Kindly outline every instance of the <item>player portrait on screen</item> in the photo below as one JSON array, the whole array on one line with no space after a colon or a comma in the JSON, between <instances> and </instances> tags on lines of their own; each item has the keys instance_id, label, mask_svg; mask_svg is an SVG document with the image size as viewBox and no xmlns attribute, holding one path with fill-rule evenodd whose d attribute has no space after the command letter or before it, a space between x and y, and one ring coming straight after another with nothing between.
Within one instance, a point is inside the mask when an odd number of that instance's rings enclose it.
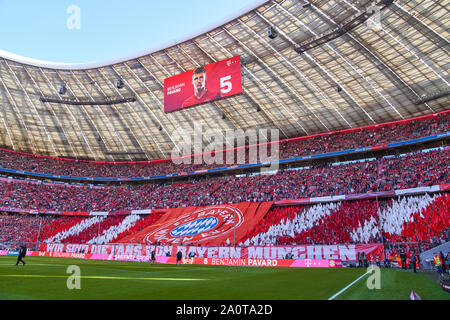
<instances>
[{"instance_id":1,"label":"player portrait on screen","mask_svg":"<svg viewBox=\"0 0 450 320\"><path fill-rule=\"evenodd\" d=\"M221 98L220 92L210 91L206 86L206 71L204 67L199 67L193 71L192 82L194 90L194 94L188 98L183 102L182 107L186 107L202 103Z\"/></svg>"}]
</instances>

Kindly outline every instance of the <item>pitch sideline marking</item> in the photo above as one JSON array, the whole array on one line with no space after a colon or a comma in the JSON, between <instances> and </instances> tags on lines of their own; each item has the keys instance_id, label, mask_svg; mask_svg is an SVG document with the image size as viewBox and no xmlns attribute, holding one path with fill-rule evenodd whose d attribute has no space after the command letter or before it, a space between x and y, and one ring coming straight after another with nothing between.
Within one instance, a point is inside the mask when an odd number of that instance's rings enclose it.
<instances>
[{"instance_id":1,"label":"pitch sideline marking","mask_svg":"<svg viewBox=\"0 0 450 320\"><path fill-rule=\"evenodd\" d=\"M31 263L33 264L26 263L27 267L32 266L66 266L68 265L58 264L51 264L35 263ZM15 264L13 263L0 263L1 266L15 266ZM20 266L22 266L21 264Z\"/></svg>"},{"instance_id":2,"label":"pitch sideline marking","mask_svg":"<svg viewBox=\"0 0 450 320\"><path fill-rule=\"evenodd\" d=\"M97 276L80 276L80 278L91 279L99 279L122 280L152 280L175 281L190 281L205 280L207 279L185 278L154 278L132 277L117 277ZM38 278L67 278L67 276L57 275L22 275L18 274L16 275L0 275L0 277L17 277Z\"/></svg>"},{"instance_id":3,"label":"pitch sideline marking","mask_svg":"<svg viewBox=\"0 0 450 320\"><path fill-rule=\"evenodd\" d=\"M148 269L149 267L153 269L185 269L187 268L177 267L170 267L160 266L147 265L143 266L126 266L127 268L142 269ZM69 265L63 264L59 264L51 263L47 264L43 263L36 263L32 262L34 263L26 263L27 267L34 266L62 266L64 267ZM15 264L13 263L1 263L0 261L0 266L5 265L15 266ZM114 269L115 266L108 266L111 268L98 268L101 269ZM97 267L96 263L89 266L92 266ZM117 268L124 267L122 266L117 266Z\"/></svg>"},{"instance_id":4,"label":"pitch sideline marking","mask_svg":"<svg viewBox=\"0 0 450 320\"><path fill-rule=\"evenodd\" d=\"M328 299L328 300L332 300L345 291L355 283L359 281L362 278L368 274L370 273L368 272L366 272L344 288Z\"/></svg>"}]
</instances>

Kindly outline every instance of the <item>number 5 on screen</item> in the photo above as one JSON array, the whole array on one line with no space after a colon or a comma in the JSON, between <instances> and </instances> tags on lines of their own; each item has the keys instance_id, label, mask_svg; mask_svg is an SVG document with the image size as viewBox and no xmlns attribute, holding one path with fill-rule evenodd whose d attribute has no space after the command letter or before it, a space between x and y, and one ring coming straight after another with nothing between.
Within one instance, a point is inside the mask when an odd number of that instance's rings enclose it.
<instances>
[{"instance_id":1,"label":"number 5 on screen","mask_svg":"<svg viewBox=\"0 0 450 320\"><path fill-rule=\"evenodd\" d=\"M228 81L231 79L231 75L230 75L220 78L220 88L221 93L225 93L223 94L230 92L232 89L232 85L231 81Z\"/></svg>"}]
</instances>

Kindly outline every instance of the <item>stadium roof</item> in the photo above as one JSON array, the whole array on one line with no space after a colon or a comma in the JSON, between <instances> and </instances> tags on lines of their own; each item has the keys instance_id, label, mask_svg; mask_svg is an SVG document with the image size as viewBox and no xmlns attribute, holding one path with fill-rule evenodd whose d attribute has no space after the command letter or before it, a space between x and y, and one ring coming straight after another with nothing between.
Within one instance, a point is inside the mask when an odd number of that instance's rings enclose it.
<instances>
[{"instance_id":1,"label":"stadium roof","mask_svg":"<svg viewBox=\"0 0 450 320\"><path fill-rule=\"evenodd\" d=\"M0 145L10 149L44 155L82 159L117 161L169 158L174 147L173 131L183 129L192 134L195 124L218 130L270 128L279 129L281 139L375 124L448 110L449 76L449 1L413 0L379 1L375 7L371 1L329 0L280 0L275 1L258 1L229 21L221 22L198 35L192 35L169 46L164 45L133 56L98 64L61 64L35 60L0 51ZM163 112L165 78L237 55L241 56L243 84L243 94L167 114ZM275 38L268 37L268 27L273 27L277 34ZM66 103L42 102L49 97L56 100L63 99ZM62 83L67 87L64 96L59 91ZM122 89L116 86L119 77L123 83ZM120 102L109 105L101 102ZM375 22L380 17L380 26Z\"/></svg>"}]
</instances>

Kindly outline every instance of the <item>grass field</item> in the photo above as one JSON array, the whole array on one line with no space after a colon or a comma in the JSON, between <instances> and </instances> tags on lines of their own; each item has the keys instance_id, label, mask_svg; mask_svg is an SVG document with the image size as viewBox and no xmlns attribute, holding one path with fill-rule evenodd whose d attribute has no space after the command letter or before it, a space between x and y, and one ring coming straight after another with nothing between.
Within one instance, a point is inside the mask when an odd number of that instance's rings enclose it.
<instances>
[{"instance_id":1,"label":"grass field","mask_svg":"<svg viewBox=\"0 0 450 320\"><path fill-rule=\"evenodd\" d=\"M234 300L327 300L366 273L366 270L357 268L315 269L298 268L242 267L154 264L134 262L100 261L76 259L40 257L27 257L25 266L15 266L16 256L0 256L0 300L38 300L42 299L59 300ZM411 290L415 290L424 300L450 300L450 294L443 291L433 279L426 274L390 269L381 269L381 289L368 290L366 283L368 274L334 298L336 299L355 300L407 300ZM68 279L72 274L66 271L71 264L80 267L80 289L68 289L67 285Z\"/></svg>"}]
</instances>

